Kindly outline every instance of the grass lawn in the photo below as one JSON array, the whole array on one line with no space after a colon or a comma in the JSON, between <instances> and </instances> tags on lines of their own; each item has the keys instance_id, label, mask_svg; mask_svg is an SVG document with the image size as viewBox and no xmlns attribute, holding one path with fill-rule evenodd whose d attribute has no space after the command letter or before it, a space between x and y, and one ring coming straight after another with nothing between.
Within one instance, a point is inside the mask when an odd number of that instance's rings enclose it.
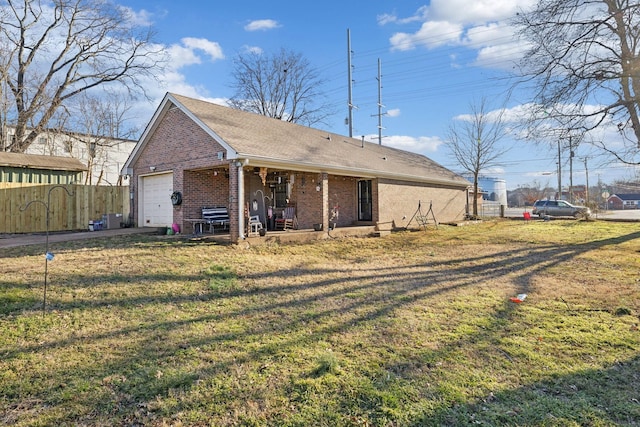
<instances>
[{"instance_id":1,"label":"grass lawn","mask_svg":"<svg viewBox=\"0 0 640 427\"><path fill-rule=\"evenodd\" d=\"M599 426L640 426L640 224L554 220L528 222L507 220L462 227L443 226L423 232L404 232L381 238L350 238L284 246L232 247L178 238L141 235L51 245L56 258L49 263L47 311L43 314L44 247L15 248L0 252L0 425L23 426L438 426L442 425ZM509 298L522 293L528 297L518 305Z\"/></svg>"}]
</instances>

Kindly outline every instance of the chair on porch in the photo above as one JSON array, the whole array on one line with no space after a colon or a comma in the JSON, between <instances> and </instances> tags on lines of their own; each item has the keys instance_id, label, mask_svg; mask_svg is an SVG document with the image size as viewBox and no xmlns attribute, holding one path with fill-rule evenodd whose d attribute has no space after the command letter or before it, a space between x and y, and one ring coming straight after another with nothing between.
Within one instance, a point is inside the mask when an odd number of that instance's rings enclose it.
<instances>
[{"instance_id":1,"label":"chair on porch","mask_svg":"<svg viewBox=\"0 0 640 427\"><path fill-rule=\"evenodd\" d=\"M250 216L248 225L249 231L249 235L251 236L252 235L259 234L261 229L263 229L263 226L258 215L254 215L256 216Z\"/></svg>"},{"instance_id":2,"label":"chair on porch","mask_svg":"<svg viewBox=\"0 0 640 427\"><path fill-rule=\"evenodd\" d=\"M285 230L295 228L297 225L297 220L295 212L295 207L286 207L283 212L281 217L275 219L275 230Z\"/></svg>"}]
</instances>

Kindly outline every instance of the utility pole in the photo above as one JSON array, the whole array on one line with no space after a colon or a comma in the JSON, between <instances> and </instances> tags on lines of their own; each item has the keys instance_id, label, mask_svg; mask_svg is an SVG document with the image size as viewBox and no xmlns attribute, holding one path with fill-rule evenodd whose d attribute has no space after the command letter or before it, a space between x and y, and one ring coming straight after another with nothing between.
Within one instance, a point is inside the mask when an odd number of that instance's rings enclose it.
<instances>
[{"instance_id":1,"label":"utility pole","mask_svg":"<svg viewBox=\"0 0 640 427\"><path fill-rule=\"evenodd\" d=\"M569 180L570 178L569 189L569 197L570 203L574 203L573 196L573 183L572 174L573 170L572 166L574 154L572 142L572 137L573 136L569 135L569 144L570 154L569 159L570 173Z\"/></svg>"},{"instance_id":2,"label":"utility pole","mask_svg":"<svg viewBox=\"0 0 640 427\"><path fill-rule=\"evenodd\" d=\"M585 169L586 179L586 205L589 206L589 179L587 161L588 161L588 157L585 157L584 160Z\"/></svg>"},{"instance_id":3,"label":"utility pole","mask_svg":"<svg viewBox=\"0 0 640 427\"><path fill-rule=\"evenodd\" d=\"M350 29L347 29L347 36L348 64L348 118L347 118L349 133L349 137L353 137L353 110L352 87L352 82L353 84L352 75L352 66L351 61L352 55L351 44Z\"/></svg>"},{"instance_id":4,"label":"utility pole","mask_svg":"<svg viewBox=\"0 0 640 427\"><path fill-rule=\"evenodd\" d=\"M562 198L561 174L561 169L562 171L561 164L561 142L559 138L558 143L558 166L557 170L558 174L558 193L557 200L561 200Z\"/></svg>"},{"instance_id":5,"label":"utility pole","mask_svg":"<svg viewBox=\"0 0 640 427\"><path fill-rule=\"evenodd\" d=\"M381 71L381 62L378 57L378 74L377 78L378 84L378 115L377 113L378 121L378 137L379 143L381 146L383 137L382 134L383 129L382 122L382 117L385 113L382 112L382 108L385 106L382 103L382 89L381 76L382 78Z\"/></svg>"}]
</instances>

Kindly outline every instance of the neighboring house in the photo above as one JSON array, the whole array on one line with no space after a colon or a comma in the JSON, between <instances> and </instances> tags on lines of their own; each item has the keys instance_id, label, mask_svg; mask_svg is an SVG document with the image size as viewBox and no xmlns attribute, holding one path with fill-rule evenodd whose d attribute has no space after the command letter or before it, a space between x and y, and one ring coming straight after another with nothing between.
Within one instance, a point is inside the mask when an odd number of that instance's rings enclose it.
<instances>
[{"instance_id":1,"label":"neighboring house","mask_svg":"<svg viewBox=\"0 0 640 427\"><path fill-rule=\"evenodd\" d=\"M607 199L607 203L608 209L620 210L625 209L640 209L640 194L614 194Z\"/></svg>"},{"instance_id":2,"label":"neighboring house","mask_svg":"<svg viewBox=\"0 0 640 427\"><path fill-rule=\"evenodd\" d=\"M79 160L67 157L62 157L24 154L18 153L0 152L0 188L48 184L60 184L81 183L83 179L83 174L86 170L86 166L82 164Z\"/></svg>"},{"instance_id":3,"label":"neighboring house","mask_svg":"<svg viewBox=\"0 0 640 427\"><path fill-rule=\"evenodd\" d=\"M200 218L202 208L208 206L225 206L229 212L231 241L237 242L245 237L247 215L258 215L268 229L271 224L270 212L276 217L286 206L295 208L297 227L311 230L315 224L322 224L325 233L331 220L341 227L356 225L370 225L385 229L406 227L420 208L425 215L431 206L438 223L463 219L467 210L468 181L424 156L323 131L174 94L166 94L123 168L123 174L129 175L133 204L133 218L138 226L165 226L176 223L185 231L191 231L189 219ZM180 193L181 203L171 195ZM418 227L415 220L409 225Z\"/></svg>"},{"instance_id":4,"label":"neighboring house","mask_svg":"<svg viewBox=\"0 0 640 427\"><path fill-rule=\"evenodd\" d=\"M47 130L38 136L25 152L25 154L31 154L49 156L69 157L77 159L85 165L86 172L82 184L93 185L127 185L129 182L122 182L120 171L137 141L124 139L116 139L100 136L51 130ZM5 141L11 141L15 133L15 128L11 126L5 127L6 135ZM3 152L7 148L2 147Z\"/></svg>"}]
</instances>

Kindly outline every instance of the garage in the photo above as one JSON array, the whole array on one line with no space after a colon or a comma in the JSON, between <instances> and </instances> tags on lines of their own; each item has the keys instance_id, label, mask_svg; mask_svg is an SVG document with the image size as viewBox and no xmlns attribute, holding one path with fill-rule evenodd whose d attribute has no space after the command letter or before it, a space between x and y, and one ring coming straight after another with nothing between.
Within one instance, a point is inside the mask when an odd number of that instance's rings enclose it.
<instances>
[{"instance_id":1,"label":"garage","mask_svg":"<svg viewBox=\"0 0 640 427\"><path fill-rule=\"evenodd\" d=\"M159 227L168 226L173 223L173 206L171 200L171 195L173 191L173 173L164 173L166 174L149 175L141 178L142 208L139 215L139 225L146 227Z\"/></svg>"}]
</instances>

